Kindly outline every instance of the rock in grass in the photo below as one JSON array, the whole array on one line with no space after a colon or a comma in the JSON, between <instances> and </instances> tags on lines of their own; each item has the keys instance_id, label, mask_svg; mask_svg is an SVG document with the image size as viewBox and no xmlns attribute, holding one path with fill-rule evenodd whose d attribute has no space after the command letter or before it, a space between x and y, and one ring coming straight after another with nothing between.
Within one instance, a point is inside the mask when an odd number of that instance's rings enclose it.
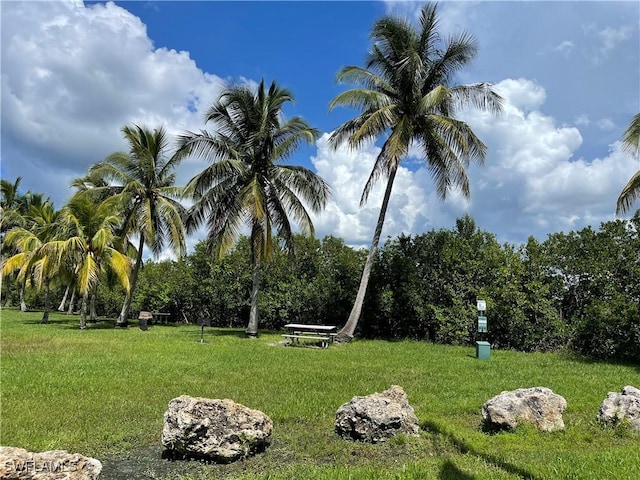
<instances>
[{"instance_id":1,"label":"rock in grass","mask_svg":"<svg viewBox=\"0 0 640 480\"><path fill-rule=\"evenodd\" d=\"M101 462L95 459L78 454L71 454L63 450L57 450L34 453L21 448L2 446L0 450L0 479L9 480L92 480L98 479L102 466Z\"/></svg>"},{"instance_id":2,"label":"rock in grass","mask_svg":"<svg viewBox=\"0 0 640 480\"><path fill-rule=\"evenodd\" d=\"M419 431L419 424L413 408L409 403L406 393L400 386L391 386L388 390L362 397L356 396L349 402L342 405L336 412L335 427L336 433L342 437L349 439L372 443L382 442L400 433L408 435L417 435Z\"/></svg>"},{"instance_id":3,"label":"rock in grass","mask_svg":"<svg viewBox=\"0 0 640 480\"><path fill-rule=\"evenodd\" d=\"M621 393L609 392L607 396L601 404L597 417L601 421L608 424L616 424L622 421L627 421L632 429L640 432L640 389L630 386L625 386Z\"/></svg>"},{"instance_id":4,"label":"rock in grass","mask_svg":"<svg viewBox=\"0 0 640 480\"><path fill-rule=\"evenodd\" d=\"M534 387L532 388L518 389L514 391L505 391L486 402L482 408L482 415L486 425L491 428L498 429L512 429L522 422L529 422L533 424L539 429L545 431L564 430L564 424L562 415L567 405L566 400L549 389L544 387Z\"/></svg>"},{"instance_id":5,"label":"rock in grass","mask_svg":"<svg viewBox=\"0 0 640 480\"><path fill-rule=\"evenodd\" d=\"M220 463L229 463L264 450L270 443L273 424L270 418L260 411L250 409L229 399L209 399L183 395L170 401L164 416L164 425L162 435L162 443L165 450L165 455L174 458L197 458Z\"/></svg>"}]
</instances>

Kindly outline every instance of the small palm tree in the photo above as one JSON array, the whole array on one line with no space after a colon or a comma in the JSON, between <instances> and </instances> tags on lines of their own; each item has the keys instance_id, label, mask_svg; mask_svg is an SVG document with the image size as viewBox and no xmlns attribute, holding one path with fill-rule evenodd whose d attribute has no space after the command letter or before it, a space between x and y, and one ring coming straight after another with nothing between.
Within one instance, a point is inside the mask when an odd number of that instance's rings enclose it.
<instances>
[{"instance_id":1,"label":"small palm tree","mask_svg":"<svg viewBox=\"0 0 640 480\"><path fill-rule=\"evenodd\" d=\"M253 282L249 323L247 329L247 336L256 336L258 331L258 297L262 268L271 259L277 239L281 239L287 249L293 249L293 235L289 216L293 217L304 233L313 234L313 225L305 204L318 213L326 204L329 193L328 185L316 174L301 166L281 164L282 160L288 157L303 143L313 143L319 132L298 116L285 121L282 111L284 104L293 101L292 93L272 82L267 91L263 79L255 92L247 86L237 86L227 89L206 114L205 122L211 122L217 130L213 135L206 131L198 133L188 132L180 137L180 151L208 160L211 164L189 182L185 190L196 201L188 212L187 226L191 231L205 223L208 231L207 241L210 249L220 257L234 244L244 226L250 230L251 251L253 267Z\"/></svg>"},{"instance_id":2,"label":"small palm tree","mask_svg":"<svg viewBox=\"0 0 640 480\"><path fill-rule=\"evenodd\" d=\"M624 187L618 198L617 202L616 213L621 214L626 213L640 196L640 170L638 170L631 178ZM625 151L636 155L640 154L640 112L633 117L630 124L625 131L623 135L623 147Z\"/></svg>"},{"instance_id":3,"label":"small palm tree","mask_svg":"<svg viewBox=\"0 0 640 480\"><path fill-rule=\"evenodd\" d=\"M12 183L5 179L0 180L0 190L1 194L0 205L0 231L3 235L9 230L15 226L21 226L24 222L20 213L26 213L22 207L24 204L23 198L19 193L19 186L23 177L19 177Z\"/></svg>"},{"instance_id":4,"label":"small palm tree","mask_svg":"<svg viewBox=\"0 0 640 480\"><path fill-rule=\"evenodd\" d=\"M135 125L123 127L122 132L130 147L128 152L117 152L112 154L103 161L92 166L89 170L87 177L74 181L77 187L101 198L116 195L120 197L123 205L122 233L138 235L138 246L131 276L130 289L126 297L116 325L123 326L127 324L131 303L143 257L144 246L149 247L154 256L158 256L167 245L180 257L186 253L185 231L183 221L186 211L179 201L184 191L182 187L175 186L176 175L174 171L181 159L180 155L166 156L169 149L169 139L163 127L152 131L147 128Z\"/></svg>"},{"instance_id":5,"label":"small palm tree","mask_svg":"<svg viewBox=\"0 0 640 480\"><path fill-rule=\"evenodd\" d=\"M28 227L16 226L7 232L4 241L5 246L12 248L14 254L5 261L2 266L2 277L6 276L16 271L21 290L21 303L24 303L24 291L27 285L31 284L39 290L45 286L44 311L41 323L48 323L49 313L49 289L51 281L55 278L57 271L56 263L49 257L43 254L41 247L47 242L55 239L58 226L57 220L60 213L54 209L52 202L48 200L44 203L31 206L27 215L20 215L22 224ZM25 304L23 311L27 309Z\"/></svg>"},{"instance_id":6,"label":"small palm tree","mask_svg":"<svg viewBox=\"0 0 640 480\"><path fill-rule=\"evenodd\" d=\"M0 182L1 197L0 204L0 241L1 239L0 255L3 263L5 258L11 257L15 255L19 252L13 242L6 241L6 236L9 231L16 227L22 227L25 229L30 230L33 220L30 215L33 209L37 209L43 207L46 203L50 203L49 198L45 199L43 194L29 191L20 195L19 186L23 177L19 177L12 183L3 179ZM19 292L20 298L20 308L23 312L27 310L25 298L25 289L26 281L22 281ZM5 276L0 276L2 280Z\"/></svg>"},{"instance_id":7,"label":"small palm tree","mask_svg":"<svg viewBox=\"0 0 640 480\"><path fill-rule=\"evenodd\" d=\"M482 165L487 149L467 124L455 118L456 111L471 106L497 113L501 110L501 99L487 83L468 85L452 85L456 73L474 58L478 48L474 38L465 32L442 43L438 29L437 5L427 4L422 7L419 25L417 29L410 22L388 15L375 23L371 35L373 43L364 68L353 66L344 67L337 76L337 82L354 82L358 87L339 94L330 104L331 109L338 105L359 108L362 114L338 127L329 138L334 148L346 141L354 149L369 141L384 135L385 140L362 193L361 204L365 203L375 183L382 178L388 179L378 220L354 305L349 318L337 337L338 341L351 341L358 322L397 170L413 142L417 144L434 180L437 192L444 199L449 189L457 187L465 196L469 196L469 181L465 170L472 161Z\"/></svg>"},{"instance_id":8,"label":"small palm tree","mask_svg":"<svg viewBox=\"0 0 640 480\"><path fill-rule=\"evenodd\" d=\"M42 253L50 258L55 258L58 265L72 266L77 289L82 299L80 328L86 329L88 295L93 287L97 284L100 274L109 270L116 276L127 293L129 289L129 275L131 267L129 258L113 247L119 242L115 232L121 222L120 209L120 198L112 197L98 204L86 192L76 194L61 211L60 218L61 229L56 240L48 242L41 247Z\"/></svg>"}]
</instances>

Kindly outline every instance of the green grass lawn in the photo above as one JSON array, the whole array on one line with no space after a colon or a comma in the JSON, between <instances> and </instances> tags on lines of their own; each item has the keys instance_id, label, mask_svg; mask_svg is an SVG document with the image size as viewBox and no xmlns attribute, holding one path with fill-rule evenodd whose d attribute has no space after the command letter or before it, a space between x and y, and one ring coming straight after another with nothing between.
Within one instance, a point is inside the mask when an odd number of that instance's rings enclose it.
<instances>
[{"instance_id":1,"label":"green grass lawn","mask_svg":"<svg viewBox=\"0 0 640 480\"><path fill-rule=\"evenodd\" d=\"M619 391L625 385L640 386L640 366L593 362L552 354L531 354L492 350L490 360L477 360L474 347L448 347L419 342L356 341L347 345L334 345L327 349L282 347L279 333L264 333L257 339L245 339L241 330L206 329L204 345L199 343L200 328L192 325L154 326L144 333L134 326L124 330L112 328L113 321L100 322L81 332L77 317L52 313L49 325L40 325L41 312L23 313L5 309L1 311L0 418L0 444L34 450L64 449L99 458L104 465L102 478L123 478L123 473L115 474L113 465L130 465L126 478L191 479L237 478L302 479L596 479L636 478L640 469L640 436L621 427L604 429L594 418L608 391ZM197 462L171 462L159 459L163 414L170 399L183 394L213 398L228 398L268 414L275 424L271 445L262 455L229 465L208 465ZM394 384L403 386L422 426L419 438L398 437L384 444L368 445L342 440L332 432L336 409L354 396L379 392ZM490 435L481 430L481 406L500 391L543 385L566 398L565 432L541 433L531 427Z\"/></svg>"}]
</instances>

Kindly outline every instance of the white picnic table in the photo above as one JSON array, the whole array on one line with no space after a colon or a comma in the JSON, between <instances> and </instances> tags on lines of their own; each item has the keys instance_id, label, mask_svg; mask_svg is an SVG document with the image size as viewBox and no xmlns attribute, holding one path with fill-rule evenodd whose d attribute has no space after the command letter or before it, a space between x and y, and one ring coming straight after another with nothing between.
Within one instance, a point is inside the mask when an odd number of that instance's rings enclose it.
<instances>
[{"instance_id":1,"label":"white picnic table","mask_svg":"<svg viewBox=\"0 0 640 480\"><path fill-rule=\"evenodd\" d=\"M285 327L289 333L281 335L289 340L290 344L296 343L301 339L313 340L321 342L322 347L325 348L332 342L337 333L337 327L332 325L299 324L294 323L290 324L286 324Z\"/></svg>"}]
</instances>

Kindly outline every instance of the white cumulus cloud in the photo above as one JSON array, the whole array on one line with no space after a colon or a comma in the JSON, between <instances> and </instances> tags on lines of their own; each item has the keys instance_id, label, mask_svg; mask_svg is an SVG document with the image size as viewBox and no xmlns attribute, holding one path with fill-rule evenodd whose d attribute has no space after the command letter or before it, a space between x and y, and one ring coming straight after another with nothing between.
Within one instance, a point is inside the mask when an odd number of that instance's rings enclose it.
<instances>
[{"instance_id":1,"label":"white cumulus cloud","mask_svg":"<svg viewBox=\"0 0 640 480\"><path fill-rule=\"evenodd\" d=\"M639 166L631 156L622 152L617 142L610 147L609 154L602 158L573 158L583 141L580 131L575 127L558 125L555 119L543 112L546 95L543 87L528 79L507 79L494 86L505 99L504 113L498 117L476 111L467 111L461 116L488 146L488 153L484 167L473 166L468 170L471 181L471 200L466 200L457 192L452 192L443 203L435 193L431 176L425 165L412 160L401 167L396 178L382 237L421 233L434 228L453 228L456 217L469 213L474 217L480 227L499 234L499 240L521 243L531 234L543 240L548 233L573 230L614 218L615 202L621 188ZM329 148L327 133L318 142L318 152L313 162L317 171L332 185L334 196L327 210L315 220L319 235L334 232L352 245L367 245L373 233L383 195L384 179L374 190L363 208L359 208L359 198L379 150L375 145L369 145L356 151L341 146L335 151Z\"/></svg>"},{"instance_id":2,"label":"white cumulus cloud","mask_svg":"<svg viewBox=\"0 0 640 480\"><path fill-rule=\"evenodd\" d=\"M10 178L36 171L39 175L29 175L28 187L36 191L45 191L60 205L69 195L68 185L72 178L82 174L90 164L101 160L111 152L126 148L119 129L134 122L154 128L163 125L175 133L201 127L202 111L220 91L223 81L215 76L203 73L186 52L154 47L141 20L113 3L86 6L81 2L3 2L2 59L3 63L2 78L3 172Z\"/></svg>"}]
</instances>

